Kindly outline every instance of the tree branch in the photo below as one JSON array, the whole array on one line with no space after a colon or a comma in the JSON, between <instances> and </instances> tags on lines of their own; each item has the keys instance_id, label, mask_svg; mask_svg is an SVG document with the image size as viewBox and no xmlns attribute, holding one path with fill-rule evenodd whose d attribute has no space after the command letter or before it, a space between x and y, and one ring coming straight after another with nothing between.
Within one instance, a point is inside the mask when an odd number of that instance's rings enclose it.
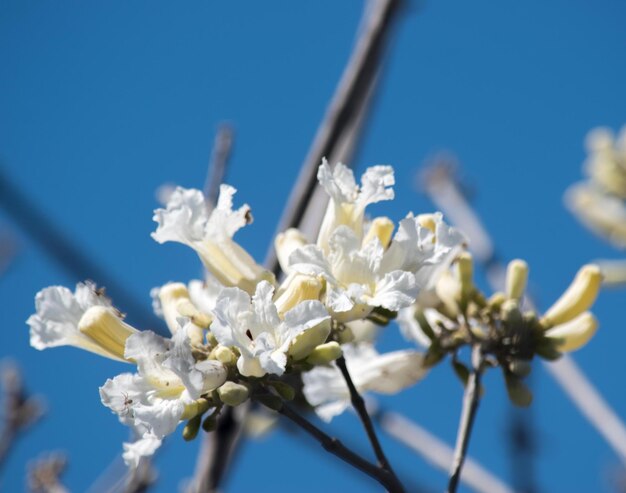
<instances>
[{"instance_id":1,"label":"tree branch","mask_svg":"<svg viewBox=\"0 0 626 493\"><path fill-rule=\"evenodd\" d=\"M371 419L366 408L364 400L354 385L346 364L345 358L342 355L336 362L346 382L350 393L352 405L356 411L364 427L377 459L380 466L388 471L392 474L395 474L392 469L390 464L383 450L378 438Z\"/></svg>"},{"instance_id":2,"label":"tree branch","mask_svg":"<svg viewBox=\"0 0 626 493\"><path fill-rule=\"evenodd\" d=\"M338 439L330 436L318 428L309 421L294 411L284 403L277 412L278 412L300 427L320 443L324 449L360 471L374 479L386 488L389 493L404 493L404 488L394 473L384 468L371 463L349 449Z\"/></svg>"},{"instance_id":3,"label":"tree branch","mask_svg":"<svg viewBox=\"0 0 626 493\"><path fill-rule=\"evenodd\" d=\"M468 447L472 429L475 419L480 397L480 382L482 374L483 355L480 345L476 343L472 350L472 371L469 376L464 395L462 412L458 430L453 462L447 491L449 493L455 493L459 482Z\"/></svg>"}]
</instances>

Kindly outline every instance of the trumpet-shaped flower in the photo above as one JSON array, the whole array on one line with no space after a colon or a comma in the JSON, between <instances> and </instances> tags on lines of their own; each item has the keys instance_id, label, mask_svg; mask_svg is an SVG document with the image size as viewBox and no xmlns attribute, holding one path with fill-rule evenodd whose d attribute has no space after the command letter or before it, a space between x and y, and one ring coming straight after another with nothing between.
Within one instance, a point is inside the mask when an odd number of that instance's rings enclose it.
<instances>
[{"instance_id":1,"label":"trumpet-shaped flower","mask_svg":"<svg viewBox=\"0 0 626 493\"><path fill-rule=\"evenodd\" d=\"M332 170L325 158L318 170L317 180L331 198L320 230L317 243L320 248L327 252L329 240L338 226L343 225L347 226L353 230L357 238L361 241L363 234L363 228L364 214L366 206L384 200L392 200L394 196L393 186L395 181L392 167L380 165L368 168L362 177L360 188L356 183L352 170L339 162Z\"/></svg>"},{"instance_id":2,"label":"trumpet-shaped flower","mask_svg":"<svg viewBox=\"0 0 626 493\"><path fill-rule=\"evenodd\" d=\"M361 393L372 391L383 394L394 394L414 384L426 375L427 370L423 365L423 353L407 350L378 354L370 343L350 344L343 346L346 365L357 390ZM328 421L345 411L350 406L350 392L339 369L333 364L329 366L321 366L303 374L304 387L303 392L308 402L315 407L315 411L323 420Z\"/></svg>"},{"instance_id":3,"label":"trumpet-shaped flower","mask_svg":"<svg viewBox=\"0 0 626 493\"><path fill-rule=\"evenodd\" d=\"M227 185L221 185L217 206L209 213L202 191L179 187L174 191L168 201L166 209L156 209L153 219L158 223L158 228L151 236L159 243L170 241L183 243L196 250L207 270L225 286L235 286L252 293L258 281L262 279L273 281L273 275L255 262L251 256L238 244L232 239L235 232L251 221L250 208L246 204L233 211L233 196L237 190Z\"/></svg>"},{"instance_id":4,"label":"trumpet-shaped flower","mask_svg":"<svg viewBox=\"0 0 626 493\"><path fill-rule=\"evenodd\" d=\"M465 240L462 234L444 224L440 214L435 214L436 225L433 229L420 225L420 219L410 215L401 221L390 247L385 250L376 234L364 245L354 231L346 226L339 226L331 236L328 243L328 255L316 245L308 245L294 251L290 257L291 267L295 272L322 277L327 283L325 304L338 320L345 322L365 317L374 307L382 307L388 310L397 311L413 303L420 290L432 290L437 279L459 252Z\"/></svg>"},{"instance_id":5,"label":"trumpet-shaped flower","mask_svg":"<svg viewBox=\"0 0 626 493\"><path fill-rule=\"evenodd\" d=\"M197 361L193 358L190 342L185 330L178 330L172 339L167 339L148 331L137 333L127 339L125 357L137 362L137 374L125 373L107 381L100 389L101 402L118 415L121 421L130 426L143 438L135 443L126 445L125 457L129 463L135 464L139 456L152 454L161 439L174 431L180 421L194 416L197 410L196 401L203 395L217 388L225 382L227 374L226 368L219 361L209 360Z\"/></svg>"},{"instance_id":6,"label":"trumpet-shaped flower","mask_svg":"<svg viewBox=\"0 0 626 493\"><path fill-rule=\"evenodd\" d=\"M238 360L237 365L242 375L260 377L267 373L282 375L285 370L289 356L299 359L308 356L302 346L310 347L309 338L314 339L316 344L324 342L330 330L330 317L321 302L312 300L299 303L293 308L285 312L283 319L279 315L278 310L273 301L274 287L266 281L261 281L258 285L255 293L252 298L245 292L237 288L226 288L219 294L214 311L215 319L210 329L221 345L237 347L241 355Z\"/></svg>"},{"instance_id":7,"label":"trumpet-shaped flower","mask_svg":"<svg viewBox=\"0 0 626 493\"><path fill-rule=\"evenodd\" d=\"M66 287L54 286L43 289L35 296L36 313L30 316L26 323L30 326L30 342L33 347L40 350L51 347L70 345L116 360L124 361L124 346L128 337L138 331L122 321L122 316L112 305L110 299L91 282L78 283L74 293Z\"/></svg>"}]
</instances>

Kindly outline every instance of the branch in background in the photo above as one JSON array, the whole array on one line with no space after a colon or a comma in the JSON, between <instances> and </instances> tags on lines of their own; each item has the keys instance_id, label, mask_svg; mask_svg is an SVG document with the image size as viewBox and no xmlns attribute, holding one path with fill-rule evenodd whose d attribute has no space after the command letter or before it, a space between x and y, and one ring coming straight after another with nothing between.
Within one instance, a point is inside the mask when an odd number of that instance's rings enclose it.
<instances>
[{"instance_id":1,"label":"branch in background","mask_svg":"<svg viewBox=\"0 0 626 493\"><path fill-rule=\"evenodd\" d=\"M0 231L0 275L2 275L8 268L12 261L16 255L18 250L17 243L13 235L6 231Z\"/></svg>"},{"instance_id":2,"label":"branch in background","mask_svg":"<svg viewBox=\"0 0 626 493\"><path fill-rule=\"evenodd\" d=\"M448 472L455 453L451 447L429 432L414 422L395 412L387 411L380 411L375 417L380 423L382 429L393 438L408 447L414 452L421 456L432 465L443 471ZM461 481L478 493L514 493L513 489L508 486L472 459L470 457L466 457Z\"/></svg>"},{"instance_id":3,"label":"branch in background","mask_svg":"<svg viewBox=\"0 0 626 493\"><path fill-rule=\"evenodd\" d=\"M3 361L0 370L0 377L4 391L3 404L4 404L3 427L0 433L0 470L4 467L14 444L21 434L37 422L43 416L44 412L42 401L38 396L30 396L24 388L20 372L13 363Z\"/></svg>"},{"instance_id":4,"label":"branch in background","mask_svg":"<svg viewBox=\"0 0 626 493\"><path fill-rule=\"evenodd\" d=\"M144 330L149 329L163 335L163 323L154 315L147 302L143 303L135 297L120 283L110 276L106 268L101 267L65 235L44 212L12 183L0 167L0 207L4 208L20 227L73 278L77 281L91 279L107 289L107 293L116 301L116 305L120 310L129 313L129 319Z\"/></svg>"},{"instance_id":5,"label":"branch in background","mask_svg":"<svg viewBox=\"0 0 626 493\"><path fill-rule=\"evenodd\" d=\"M357 145L364 120L375 89L383 54L393 26L393 22L401 4L401 0L369 0L366 5L356 43L343 74L302 166L301 170L278 225L277 232L281 232L291 227L299 227L305 235L313 237L317 234L327 198L323 195L314 196L317 185L317 170L324 156L332 163L339 161L348 164ZM265 263L268 268L277 271L277 261L274 250L270 247Z\"/></svg>"},{"instance_id":6,"label":"branch in background","mask_svg":"<svg viewBox=\"0 0 626 493\"><path fill-rule=\"evenodd\" d=\"M224 181L228 165L232 152L234 137L234 131L231 125L222 122L218 127L214 141L207 176L204 187L204 194L207 199L206 203L214 206L217 202L219 194L220 186Z\"/></svg>"},{"instance_id":7,"label":"branch in background","mask_svg":"<svg viewBox=\"0 0 626 493\"><path fill-rule=\"evenodd\" d=\"M35 460L28 466L27 479L27 486L29 491L33 493L68 493L69 490L63 486L60 479L67 467L67 459L65 455L61 453L51 453L45 457Z\"/></svg>"},{"instance_id":8,"label":"branch in background","mask_svg":"<svg viewBox=\"0 0 626 493\"><path fill-rule=\"evenodd\" d=\"M144 493L150 489L156 482L158 477L156 470L152 467L152 462L146 458L143 458L137 468L131 473L123 489L124 493Z\"/></svg>"},{"instance_id":9,"label":"branch in background","mask_svg":"<svg viewBox=\"0 0 626 493\"><path fill-rule=\"evenodd\" d=\"M475 344L472 350L472 370L466 383L461 416L457 437L453 460L447 492L450 493L455 493L457 489L465 459L480 398L480 382L483 369L483 357L480 344Z\"/></svg>"}]
</instances>

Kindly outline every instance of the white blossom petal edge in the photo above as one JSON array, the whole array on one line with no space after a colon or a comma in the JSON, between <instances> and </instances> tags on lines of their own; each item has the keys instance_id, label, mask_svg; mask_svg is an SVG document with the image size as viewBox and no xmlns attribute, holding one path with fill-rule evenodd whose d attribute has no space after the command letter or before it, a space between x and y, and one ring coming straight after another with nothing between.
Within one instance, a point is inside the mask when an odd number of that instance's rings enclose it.
<instances>
[{"instance_id":1,"label":"white blossom petal edge","mask_svg":"<svg viewBox=\"0 0 626 493\"><path fill-rule=\"evenodd\" d=\"M233 211L233 197L236 192L235 188L228 185L221 185L217 206L210 213L201 190L177 187L170 197L165 209L156 209L153 218L158 224L157 230L151 236L159 243L173 241L188 245L197 252L208 271L226 286L236 286L252 293L257 282L261 279L273 280L273 275L257 264L251 256L238 244L232 240L234 233L251 221L250 209L247 204Z\"/></svg>"}]
</instances>

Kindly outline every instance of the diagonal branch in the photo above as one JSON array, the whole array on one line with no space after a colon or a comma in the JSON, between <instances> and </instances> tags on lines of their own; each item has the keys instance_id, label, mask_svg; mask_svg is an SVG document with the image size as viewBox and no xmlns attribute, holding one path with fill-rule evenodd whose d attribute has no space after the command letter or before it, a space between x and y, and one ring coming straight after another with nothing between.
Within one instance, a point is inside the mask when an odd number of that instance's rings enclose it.
<instances>
[{"instance_id":1,"label":"diagonal branch","mask_svg":"<svg viewBox=\"0 0 626 493\"><path fill-rule=\"evenodd\" d=\"M394 473L382 467L376 466L349 449L338 439L330 436L318 428L309 421L294 411L284 403L277 411L297 425L319 442L325 450L334 455L377 481L387 489L391 493L404 493L404 488Z\"/></svg>"},{"instance_id":2,"label":"diagonal branch","mask_svg":"<svg viewBox=\"0 0 626 493\"><path fill-rule=\"evenodd\" d=\"M480 345L476 344L472 350L472 371L469 376L465 389L462 412L458 430L457 439L447 492L448 493L455 493L457 489L466 455L468 447L472 429L475 419L480 397L480 383L482 372L482 367L483 357Z\"/></svg>"},{"instance_id":3,"label":"diagonal branch","mask_svg":"<svg viewBox=\"0 0 626 493\"><path fill-rule=\"evenodd\" d=\"M394 474L390 464L383 450L376 433L371 419L366 408L364 400L356 388L351 377L346 364L345 358L342 355L336 362L346 382L350 393L352 405L356 411L365 429L380 466L393 474Z\"/></svg>"}]
</instances>

